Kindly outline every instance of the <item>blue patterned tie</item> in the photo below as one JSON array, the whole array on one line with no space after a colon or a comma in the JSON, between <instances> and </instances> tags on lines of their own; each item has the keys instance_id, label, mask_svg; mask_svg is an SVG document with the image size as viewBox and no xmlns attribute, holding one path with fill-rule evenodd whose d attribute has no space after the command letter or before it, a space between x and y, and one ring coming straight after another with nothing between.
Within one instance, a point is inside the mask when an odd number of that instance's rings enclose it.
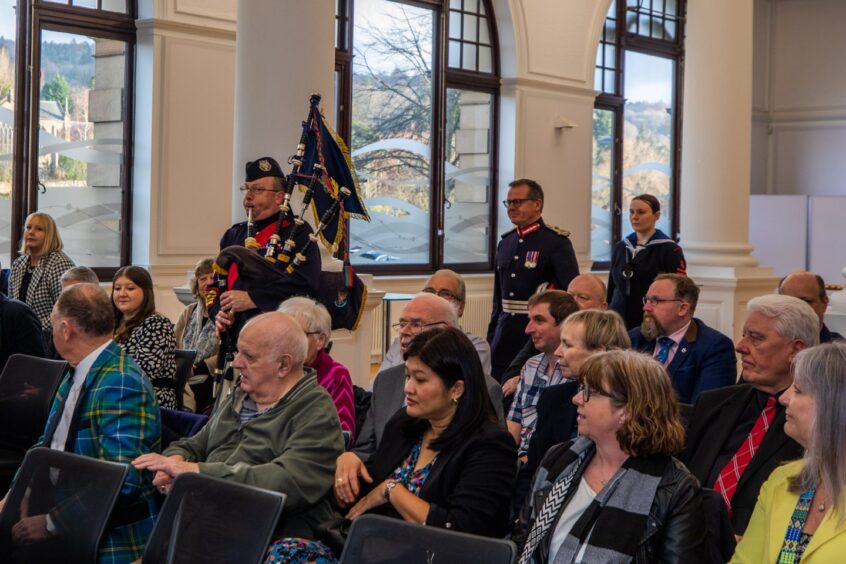
<instances>
[{"instance_id":1,"label":"blue patterned tie","mask_svg":"<svg viewBox=\"0 0 846 564\"><path fill-rule=\"evenodd\" d=\"M664 336L666 337L659 337L658 342L660 347L657 356L655 357L657 361L663 365L666 365L670 350L674 342L671 338Z\"/></svg>"}]
</instances>

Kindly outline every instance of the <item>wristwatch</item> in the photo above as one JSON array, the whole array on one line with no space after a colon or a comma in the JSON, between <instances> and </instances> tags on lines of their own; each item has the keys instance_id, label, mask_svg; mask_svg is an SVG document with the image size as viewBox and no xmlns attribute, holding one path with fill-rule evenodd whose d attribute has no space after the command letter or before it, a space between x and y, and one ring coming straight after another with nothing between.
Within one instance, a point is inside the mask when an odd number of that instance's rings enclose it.
<instances>
[{"instance_id":1,"label":"wristwatch","mask_svg":"<svg viewBox=\"0 0 846 564\"><path fill-rule=\"evenodd\" d=\"M393 481L388 481L383 491L383 497L384 497L386 501L390 501L390 494L393 488L397 486L399 482Z\"/></svg>"}]
</instances>

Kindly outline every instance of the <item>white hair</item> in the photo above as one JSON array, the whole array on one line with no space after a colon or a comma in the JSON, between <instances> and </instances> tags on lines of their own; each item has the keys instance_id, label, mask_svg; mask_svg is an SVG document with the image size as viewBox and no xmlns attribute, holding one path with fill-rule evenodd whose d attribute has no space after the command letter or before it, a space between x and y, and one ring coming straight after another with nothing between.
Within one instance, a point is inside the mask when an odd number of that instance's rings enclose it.
<instances>
[{"instance_id":1,"label":"white hair","mask_svg":"<svg viewBox=\"0 0 846 564\"><path fill-rule=\"evenodd\" d=\"M807 348L819 344L820 322L819 317L807 303L797 298L785 295L769 294L751 299L747 305L748 313L758 313L775 321L775 331L784 338L790 340L800 339Z\"/></svg>"},{"instance_id":2,"label":"white hair","mask_svg":"<svg viewBox=\"0 0 846 564\"><path fill-rule=\"evenodd\" d=\"M325 337L327 343L331 337L331 317L328 311L324 305L310 298L297 296L289 298L282 302L278 308L277 311L287 314L296 319L303 327L304 331L309 332L318 332Z\"/></svg>"}]
</instances>

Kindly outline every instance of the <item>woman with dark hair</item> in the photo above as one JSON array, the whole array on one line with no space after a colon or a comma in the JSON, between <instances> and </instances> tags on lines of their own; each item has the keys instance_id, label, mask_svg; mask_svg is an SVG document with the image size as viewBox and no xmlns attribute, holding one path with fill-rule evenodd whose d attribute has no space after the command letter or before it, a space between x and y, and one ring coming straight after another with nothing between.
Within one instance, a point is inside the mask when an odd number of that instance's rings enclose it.
<instances>
[{"instance_id":1,"label":"woman with dark hair","mask_svg":"<svg viewBox=\"0 0 846 564\"><path fill-rule=\"evenodd\" d=\"M473 345L463 332L454 328L437 328L416 335L405 354L407 379L405 389L407 406L400 409L388 423L376 454L366 469L372 481L364 484L362 498L349 510L348 518L353 519L367 512L379 513L417 523L480 535L501 537L508 529L510 499L516 472L516 448L514 440L498 423L486 386L481 363Z\"/></svg>"},{"instance_id":2,"label":"woman with dark hair","mask_svg":"<svg viewBox=\"0 0 846 564\"><path fill-rule=\"evenodd\" d=\"M124 351L131 356L151 381L160 407L175 409L177 405L174 384L176 342L173 323L169 319L155 311L155 302L152 279L146 270L137 266L127 266L119 269L115 275L112 288L112 298L115 316L115 327L114 338Z\"/></svg>"},{"instance_id":3,"label":"woman with dark hair","mask_svg":"<svg viewBox=\"0 0 846 564\"><path fill-rule=\"evenodd\" d=\"M21 255L11 265L8 296L28 304L39 318L46 343L52 344L52 339L50 315L62 289L60 279L65 272L76 265L63 251L63 243L55 222L51 216L42 212L35 212L26 217L23 241L20 250Z\"/></svg>"},{"instance_id":4,"label":"woman with dark hair","mask_svg":"<svg viewBox=\"0 0 846 564\"><path fill-rule=\"evenodd\" d=\"M213 402L210 376L216 365L220 342L216 332L214 322L210 320L205 301L206 288L212 283L214 258L204 258L195 265L193 276L190 283L191 292L196 300L185 308L177 321L175 331L177 349L196 350L191 375L184 390L183 403L185 408L195 412L200 413Z\"/></svg>"},{"instance_id":5,"label":"woman with dark hair","mask_svg":"<svg viewBox=\"0 0 846 564\"><path fill-rule=\"evenodd\" d=\"M512 536L521 551L519 563L584 562L634 563L673 562L692 564L709 562L711 556L699 484L690 472L671 456L683 448L684 435L675 394L663 367L652 358L637 352L617 350L596 354L586 359L579 369L579 391L573 399L577 409L578 438L551 448L541 462Z\"/></svg>"},{"instance_id":6,"label":"woman with dark hair","mask_svg":"<svg viewBox=\"0 0 846 564\"><path fill-rule=\"evenodd\" d=\"M640 326L643 316L643 300L649 287L657 275L663 273L675 273L684 275L687 269L681 246L655 226L661 215L660 204L656 197L648 194L634 196L630 204L629 217L634 232L617 243L613 251L608 281L608 298L609 308L619 313L623 318L628 330Z\"/></svg>"},{"instance_id":7,"label":"woman with dark hair","mask_svg":"<svg viewBox=\"0 0 846 564\"><path fill-rule=\"evenodd\" d=\"M803 459L778 467L763 485L750 521L731 561L738 564L767 562L802 564L842 562L846 551L846 342L839 341L808 348L798 353L793 360L794 383L778 399L786 407L784 432L806 449Z\"/></svg>"}]
</instances>

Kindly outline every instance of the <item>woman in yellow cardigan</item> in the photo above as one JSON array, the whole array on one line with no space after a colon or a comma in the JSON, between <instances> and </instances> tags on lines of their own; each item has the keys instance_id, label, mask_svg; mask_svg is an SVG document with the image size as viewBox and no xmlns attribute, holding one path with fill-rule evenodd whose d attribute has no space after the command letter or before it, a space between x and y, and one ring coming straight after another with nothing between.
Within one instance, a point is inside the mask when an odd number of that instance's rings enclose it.
<instances>
[{"instance_id":1,"label":"woman in yellow cardigan","mask_svg":"<svg viewBox=\"0 0 846 564\"><path fill-rule=\"evenodd\" d=\"M820 564L846 561L846 342L841 341L817 346L800 352L793 361L794 384L780 396L780 402L786 406L785 432L807 450L804 458L776 469L761 489L757 504L748 527L732 559L732 563Z\"/></svg>"}]
</instances>

